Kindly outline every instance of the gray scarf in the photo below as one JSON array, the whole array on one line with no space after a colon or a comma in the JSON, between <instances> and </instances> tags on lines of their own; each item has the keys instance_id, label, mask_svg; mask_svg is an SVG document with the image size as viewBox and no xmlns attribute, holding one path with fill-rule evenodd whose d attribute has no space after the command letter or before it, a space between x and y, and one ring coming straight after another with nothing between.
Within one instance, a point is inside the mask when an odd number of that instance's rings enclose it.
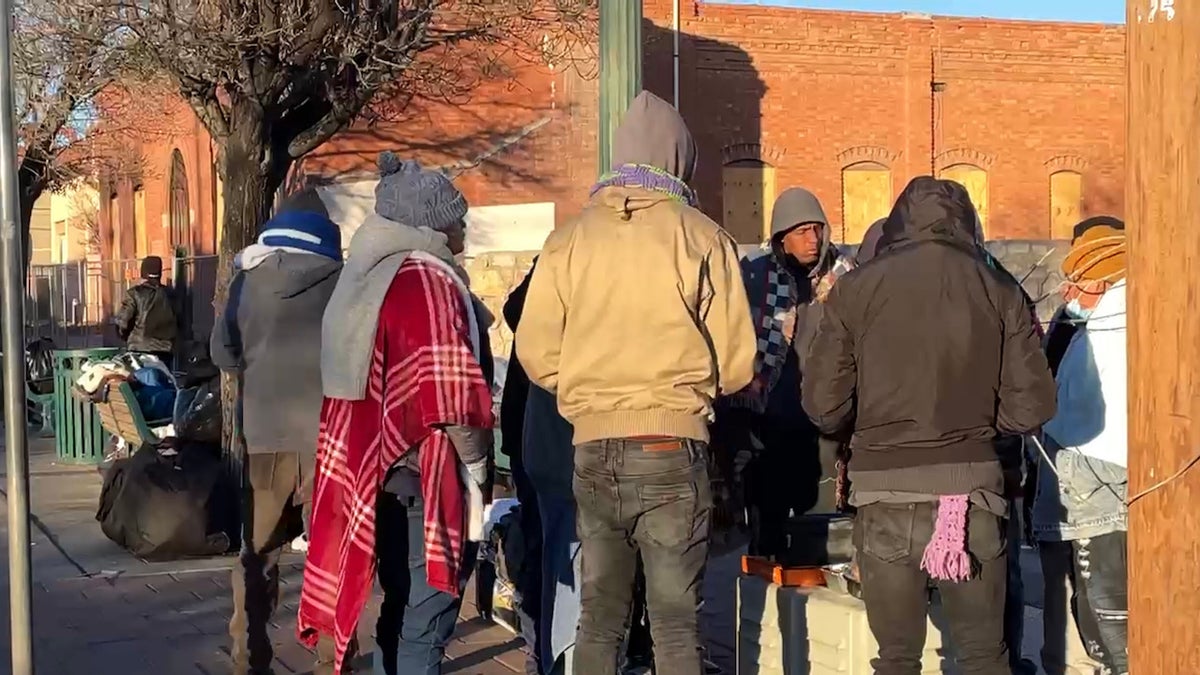
<instances>
[{"instance_id":1,"label":"gray scarf","mask_svg":"<svg viewBox=\"0 0 1200 675\"><path fill-rule=\"evenodd\" d=\"M356 231L351 241L345 265L325 311L322 324L321 374L324 396L348 400L361 400L365 397L379 314L386 295L398 270L411 253L421 251L437 257L461 272L455 263L444 234L427 228L416 228L391 221L372 213Z\"/></svg>"}]
</instances>

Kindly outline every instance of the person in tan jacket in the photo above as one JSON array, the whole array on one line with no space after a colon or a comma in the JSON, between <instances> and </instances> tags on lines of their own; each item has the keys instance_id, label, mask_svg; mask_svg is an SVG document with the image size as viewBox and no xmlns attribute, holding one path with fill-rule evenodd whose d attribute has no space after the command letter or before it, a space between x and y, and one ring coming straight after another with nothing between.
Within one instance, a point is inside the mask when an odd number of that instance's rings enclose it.
<instances>
[{"instance_id":1,"label":"person in tan jacket","mask_svg":"<svg viewBox=\"0 0 1200 675\"><path fill-rule=\"evenodd\" d=\"M548 237L528 289L525 310L516 335L517 353L533 383L556 394L560 411L573 426L576 450L574 481L582 555L582 613L578 629L573 671L598 675L615 673L630 611L637 556L643 556L658 675L700 675L703 671L697 614L707 550L712 502L707 465L708 426L716 397L743 389L753 377L756 341L736 247L730 236L698 209L695 194L687 184L695 165L696 145L676 109L644 91L632 103L614 137L613 170L601 178L579 218Z\"/></svg>"}]
</instances>

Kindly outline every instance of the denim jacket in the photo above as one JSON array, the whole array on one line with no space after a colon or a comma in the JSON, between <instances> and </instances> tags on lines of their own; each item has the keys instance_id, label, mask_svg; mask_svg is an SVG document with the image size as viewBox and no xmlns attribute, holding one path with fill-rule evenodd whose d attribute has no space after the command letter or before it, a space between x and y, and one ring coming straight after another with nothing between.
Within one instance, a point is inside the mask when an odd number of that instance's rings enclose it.
<instances>
[{"instance_id":1,"label":"denim jacket","mask_svg":"<svg viewBox=\"0 0 1200 675\"><path fill-rule=\"evenodd\" d=\"M1074 450L1061 448L1048 437L1044 437L1047 452L1053 461L1053 471L1043 456L1039 463L1037 490L1033 508L1032 529L1035 538L1040 541L1070 541L1091 538L1114 532L1127 530L1127 470L1123 467L1088 456ZM1040 454L1031 443L1034 453Z\"/></svg>"}]
</instances>

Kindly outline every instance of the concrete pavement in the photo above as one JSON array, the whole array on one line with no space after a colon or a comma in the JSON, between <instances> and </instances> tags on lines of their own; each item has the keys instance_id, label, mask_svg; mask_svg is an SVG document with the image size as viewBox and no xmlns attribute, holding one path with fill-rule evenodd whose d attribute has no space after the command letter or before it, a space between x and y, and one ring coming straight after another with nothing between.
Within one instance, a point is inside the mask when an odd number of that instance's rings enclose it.
<instances>
[{"instance_id":1,"label":"concrete pavement","mask_svg":"<svg viewBox=\"0 0 1200 675\"><path fill-rule=\"evenodd\" d=\"M93 467L62 465L55 461L52 440L35 439L31 448L31 497L34 519L33 540L35 659L39 675L223 675L230 672L227 626L230 613L230 572L232 559L228 557L151 564L137 559L105 538L94 518L102 479ZM505 629L479 619L473 596L474 583L470 585L444 672L468 675L509 675L523 672L522 642ZM308 673L314 657L293 638L303 557L286 556L282 579L284 595L273 629L279 675ZM729 579L709 587L728 591L714 594L705 606L714 659L733 668L733 594L732 575L736 575L735 559L715 563L713 572ZM0 569L0 588L4 605L0 631L9 632L7 564ZM373 648L374 603L361 625L360 643ZM7 559L7 499L0 501L4 521L0 527L0 553ZM7 638L0 641L0 675L11 672ZM370 656L356 663L362 672L370 672Z\"/></svg>"},{"instance_id":2,"label":"concrete pavement","mask_svg":"<svg viewBox=\"0 0 1200 675\"><path fill-rule=\"evenodd\" d=\"M38 675L212 675L229 673L227 625L230 611L230 557L163 563L147 563L131 556L104 537L94 517L102 480L94 468L60 465L55 462L52 441L34 440L31 452L32 533L34 573L34 629ZM472 675L507 675L523 672L522 642L506 630L478 619L470 585L445 672ZM733 673L735 634L735 585L739 557L735 554L712 560L706 580L702 623L713 660L728 673ZM302 562L301 556L287 556L284 562L284 597L273 628L281 675L308 672L313 656L293 638ZM1024 654L1036 662L1041 640L1041 583L1036 551L1023 551L1027 600ZM0 591L4 605L0 630L8 632L7 564L0 567ZM7 556L7 502L0 500L4 515L0 530L0 554ZM373 646L373 615L362 621L361 644ZM0 675L9 674L8 640L0 640ZM361 662L362 672L370 672L368 662Z\"/></svg>"}]
</instances>

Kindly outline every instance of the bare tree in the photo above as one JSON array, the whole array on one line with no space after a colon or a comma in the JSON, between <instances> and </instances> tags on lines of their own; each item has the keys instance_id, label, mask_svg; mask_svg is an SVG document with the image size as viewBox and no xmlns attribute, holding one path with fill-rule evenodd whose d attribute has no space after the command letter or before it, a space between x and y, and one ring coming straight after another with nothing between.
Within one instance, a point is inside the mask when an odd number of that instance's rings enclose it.
<instances>
[{"instance_id":1,"label":"bare tree","mask_svg":"<svg viewBox=\"0 0 1200 675\"><path fill-rule=\"evenodd\" d=\"M101 244L100 212L99 195L94 185L82 178L60 187L70 203L71 217L66 223L67 228L75 237L74 243L82 248L86 257L99 253Z\"/></svg>"},{"instance_id":2,"label":"bare tree","mask_svg":"<svg viewBox=\"0 0 1200 675\"><path fill-rule=\"evenodd\" d=\"M106 162L119 158L119 154L93 152L91 133L97 120L96 95L114 83L120 71L120 50L112 46L109 22L91 10L67 1L35 0L17 0L14 12L13 70L16 105L15 116L18 132L18 181L20 213L27 264L29 259L29 227L34 204L44 191L94 171L96 160L103 155Z\"/></svg>"},{"instance_id":3,"label":"bare tree","mask_svg":"<svg viewBox=\"0 0 1200 675\"><path fill-rule=\"evenodd\" d=\"M505 63L514 58L543 58L548 47L569 50L590 23L596 0L77 0L120 18L120 31L129 34L132 47L150 67L170 77L217 143L225 206L221 254L227 265L231 255L251 242L256 229L269 215L274 196L294 163L349 125L377 98L395 106L418 95L453 100L466 96L483 80L503 76Z\"/></svg>"},{"instance_id":4,"label":"bare tree","mask_svg":"<svg viewBox=\"0 0 1200 675\"><path fill-rule=\"evenodd\" d=\"M294 163L358 119L373 102L395 110L417 97L461 102L482 82L508 76L515 59L569 61L578 44L591 41L597 0L27 0L31 2L71 3L76 11L114 18L107 34L148 71L167 75L215 140L218 150L218 169L224 185L224 217L215 307L219 313L224 306L233 255L251 242L258 227L269 217L274 198ZM233 383L226 378L222 393L226 404L232 401ZM227 419L225 438L232 439Z\"/></svg>"}]
</instances>

